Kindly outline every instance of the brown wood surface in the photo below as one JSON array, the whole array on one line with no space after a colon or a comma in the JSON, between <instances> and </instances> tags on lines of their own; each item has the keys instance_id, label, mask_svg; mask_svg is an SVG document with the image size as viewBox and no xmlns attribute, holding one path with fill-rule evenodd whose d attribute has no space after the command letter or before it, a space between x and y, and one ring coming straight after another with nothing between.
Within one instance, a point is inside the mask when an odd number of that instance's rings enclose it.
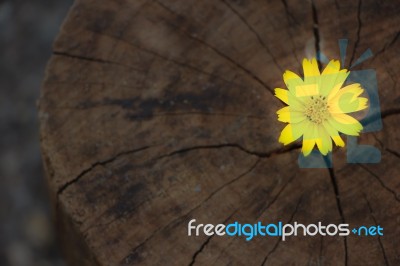
<instances>
[{"instance_id":1,"label":"brown wood surface","mask_svg":"<svg viewBox=\"0 0 400 266\"><path fill-rule=\"evenodd\" d=\"M71 265L400 265L400 115L400 84L398 70L400 66L400 1L360 1L230 0L118 0L112 1L76 0L54 45L54 53L48 65L39 106L43 159L64 250ZM284 148L276 141L284 125L276 120L276 110L284 105L272 95L272 88L284 86L281 73L288 68L299 73L301 58L313 56L318 48L331 58L340 58L337 42L339 38L350 38L347 65L369 47L377 55L356 69L375 69L377 73L384 127L383 131L363 135L361 142L372 144L382 150L382 163L373 165L355 165L345 163L345 150L334 151L334 169L299 169L297 164L298 146ZM226 223L237 221L244 223L265 222L340 223L382 225L385 231L384 237L296 237L284 242L277 238L256 238L248 243L242 238L224 237L187 237L187 222L193 218L202 223Z\"/></svg>"}]
</instances>

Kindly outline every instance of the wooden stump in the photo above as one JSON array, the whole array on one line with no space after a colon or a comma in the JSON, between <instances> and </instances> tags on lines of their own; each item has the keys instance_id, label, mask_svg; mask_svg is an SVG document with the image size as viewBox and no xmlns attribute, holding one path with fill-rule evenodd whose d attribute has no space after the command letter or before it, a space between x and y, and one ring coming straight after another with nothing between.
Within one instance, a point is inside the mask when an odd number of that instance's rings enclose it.
<instances>
[{"instance_id":1,"label":"wooden stump","mask_svg":"<svg viewBox=\"0 0 400 266\"><path fill-rule=\"evenodd\" d=\"M400 186L399 89L400 1L326 1L172 0L120 0L110 1L76 0L54 45L54 53L48 66L39 106L43 158L62 243L69 262L76 265L400 265ZM382 151L382 163L368 165L346 164L344 149L334 150L334 169L300 169L297 164L298 146L284 148L276 141L284 125L276 120L276 111L284 105L272 95L273 87L283 87L282 73L287 69L301 73L301 60L320 50L331 58L339 59L337 41L341 38L350 38L346 64L354 61L369 47L375 54L374 58L360 65L359 69L374 68L377 72L384 128L381 132L364 134L360 141L374 145ZM193 218L199 223L261 222L346 223L354 226L380 224L384 229L384 237L362 237L351 235L347 237L292 237L283 243L279 237L256 237L250 242L241 237L187 236L187 224Z\"/></svg>"}]
</instances>

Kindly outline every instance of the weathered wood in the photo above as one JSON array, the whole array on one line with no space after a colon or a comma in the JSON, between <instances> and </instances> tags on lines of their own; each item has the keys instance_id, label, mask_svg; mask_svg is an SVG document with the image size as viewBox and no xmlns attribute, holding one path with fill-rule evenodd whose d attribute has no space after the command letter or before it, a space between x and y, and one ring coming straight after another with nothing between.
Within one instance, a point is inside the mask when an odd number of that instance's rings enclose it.
<instances>
[{"instance_id":1,"label":"weathered wood","mask_svg":"<svg viewBox=\"0 0 400 266\"><path fill-rule=\"evenodd\" d=\"M72 8L54 45L54 53L48 65L39 106L42 147L45 168L59 226L60 235L71 265L386 265L399 265L400 209L400 188L399 91L400 1L298 1L196 0L110 1L77 0ZM330 57L339 58L337 42L341 38L350 38L347 63L352 62L367 48L371 48L377 56L358 67L377 69L384 124L383 132L364 134L361 142L373 144L382 150L382 163L374 165L345 164L345 150L334 151L334 169L299 169L297 162L299 151L295 146L284 150L277 140L283 125L276 120L276 110L283 105L271 94L273 87L283 87L282 74L286 68L299 72L302 57L313 56L318 49ZM385 229L384 237L297 237L283 243L277 238L256 238L248 243L243 238L187 236L187 222L193 218L204 223L296 221L306 223L381 224Z\"/></svg>"}]
</instances>

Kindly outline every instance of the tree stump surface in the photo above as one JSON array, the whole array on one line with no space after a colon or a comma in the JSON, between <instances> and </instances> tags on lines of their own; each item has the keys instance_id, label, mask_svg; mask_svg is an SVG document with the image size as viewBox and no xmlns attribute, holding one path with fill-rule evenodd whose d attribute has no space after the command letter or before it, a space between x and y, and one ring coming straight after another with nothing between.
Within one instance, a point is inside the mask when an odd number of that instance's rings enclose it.
<instances>
[{"instance_id":1,"label":"tree stump surface","mask_svg":"<svg viewBox=\"0 0 400 266\"><path fill-rule=\"evenodd\" d=\"M39 113L43 159L62 244L71 265L400 265L400 131L400 85L398 70L400 66L400 1L328 1L170 0L123 0L109 1L77 0L72 7L54 44L54 52L48 65L39 105ZM337 40L343 38L349 38L346 66L355 61L368 47L375 53L374 58L364 62L356 69L376 69L383 120L383 131L363 134L359 141L379 148L383 154L381 164L346 164L346 149L334 150L333 169L300 169L296 161L300 152L298 145L283 148L277 141L284 124L277 121L276 111L284 105L273 95L273 87L284 87L282 75L286 68L301 74L301 60L320 50L330 58L339 59ZM383 237L359 237L351 234L347 237L291 237L284 242L279 237L256 237L250 242L243 237L187 236L187 224L193 218L199 223L222 223L289 222L362 225L382 225L385 233Z\"/></svg>"}]
</instances>

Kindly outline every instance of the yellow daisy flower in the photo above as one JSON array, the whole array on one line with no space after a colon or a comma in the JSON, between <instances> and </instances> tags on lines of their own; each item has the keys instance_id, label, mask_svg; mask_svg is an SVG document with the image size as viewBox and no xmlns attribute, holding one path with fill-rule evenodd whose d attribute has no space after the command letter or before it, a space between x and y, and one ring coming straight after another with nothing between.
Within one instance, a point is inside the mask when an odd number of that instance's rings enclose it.
<instances>
[{"instance_id":1,"label":"yellow daisy flower","mask_svg":"<svg viewBox=\"0 0 400 266\"><path fill-rule=\"evenodd\" d=\"M309 155L316 144L316 146L324 156L332 150L332 140L337 146L344 147L345 144L338 132L349 135L358 136L363 127L357 120L347 113L356 112L367 108L368 99L363 97L359 97L364 91L358 83L349 85L342 88L342 86L350 72L345 69L340 69L340 63L336 60L331 60L321 74L316 59L311 60L305 59L303 61L304 80L296 74L288 70L284 73L283 78L288 90L280 88L275 88L275 96L288 105L277 111L278 116L278 120L289 124L283 130L279 138L279 142L288 145L303 136L303 140L302 151L305 156Z\"/></svg>"}]
</instances>

